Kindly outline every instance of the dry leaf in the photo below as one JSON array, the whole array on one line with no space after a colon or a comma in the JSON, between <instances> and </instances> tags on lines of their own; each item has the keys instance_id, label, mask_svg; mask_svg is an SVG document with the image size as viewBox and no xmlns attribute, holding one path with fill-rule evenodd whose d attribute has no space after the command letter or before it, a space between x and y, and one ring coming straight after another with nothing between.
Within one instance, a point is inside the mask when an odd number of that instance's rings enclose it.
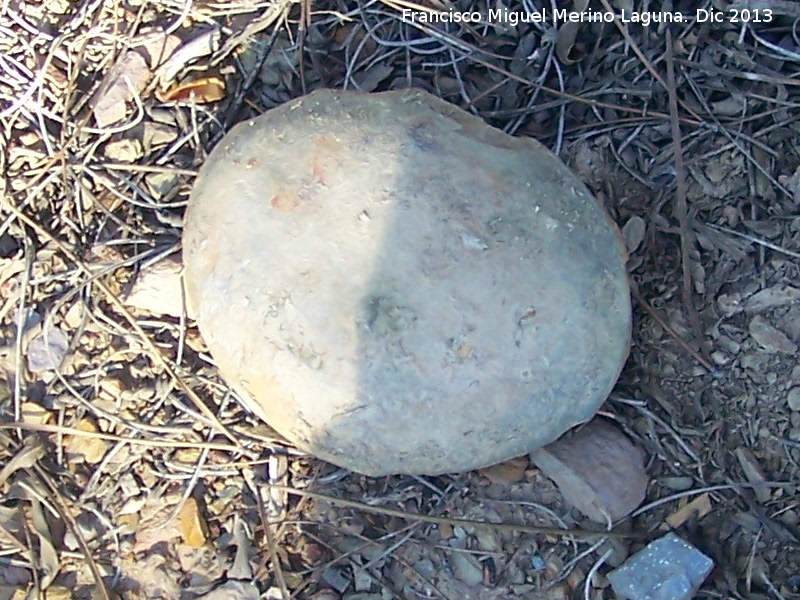
<instances>
[{"instance_id":1,"label":"dry leaf","mask_svg":"<svg viewBox=\"0 0 800 600\"><path fill-rule=\"evenodd\" d=\"M195 498L190 497L186 500L179 513L179 519L181 535L184 541L188 546L196 548L202 547L206 542L208 538L208 529L206 521L202 514L199 504Z\"/></svg>"},{"instance_id":2,"label":"dry leaf","mask_svg":"<svg viewBox=\"0 0 800 600\"><path fill-rule=\"evenodd\" d=\"M51 421L52 413L39 404L29 401L21 403L21 420L23 423L40 424L45 424Z\"/></svg>"},{"instance_id":3,"label":"dry leaf","mask_svg":"<svg viewBox=\"0 0 800 600\"><path fill-rule=\"evenodd\" d=\"M253 551L251 537L249 536L244 523L237 515L234 516L233 537L233 542L236 546L236 551L233 564L228 570L227 576L231 579L238 579L243 580L252 579L253 575L249 562L249 554Z\"/></svg>"},{"instance_id":4,"label":"dry leaf","mask_svg":"<svg viewBox=\"0 0 800 600\"><path fill-rule=\"evenodd\" d=\"M156 96L160 101L165 102L175 101L184 102L193 101L198 104L211 103L225 98L225 84L223 80L217 77L207 77L178 85L164 92L157 91Z\"/></svg>"},{"instance_id":5,"label":"dry leaf","mask_svg":"<svg viewBox=\"0 0 800 600\"><path fill-rule=\"evenodd\" d=\"M527 457L519 457L514 459L479 470L479 472L491 482L496 484L509 485L523 479L529 464Z\"/></svg>"},{"instance_id":6,"label":"dry leaf","mask_svg":"<svg viewBox=\"0 0 800 600\"><path fill-rule=\"evenodd\" d=\"M140 520L138 514L121 514L116 520L116 522L119 527L119 532L123 535L136 533Z\"/></svg>"},{"instance_id":7,"label":"dry leaf","mask_svg":"<svg viewBox=\"0 0 800 600\"><path fill-rule=\"evenodd\" d=\"M704 493L690 502L686 504L670 515L666 518L666 522L673 528L681 527L690 517L695 516L699 519L711 512L712 508L709 495Z\"/></svg>"},{"instance_id":8,"label":"dry leaf","mask_svg":"<svg viewBox=\"0 0 800 600\"><path fill-rule=\"evenodd\" d=\"M48 588L45 596L46 600L72 600L74 597L71 589L62 585L55 585Z\"/></svg>"},{"instance_id":9,"label":"dry leaf","mask_svg":"<svg viewBox=\"0 0 800 600\"><path fill-rule=\"evenodd\" d=\"M263 495L265 502L267 514L270 519L278 521L282 520L286 518L286 508L288 504L288 494L284 491L276 489L271 485L288 485L288 459L284 456L274 454L269 457L268 468L268 476L270 485L267 489L267 493Z\"/></svg>"},{"instance_id":10,"label":"dry leaf","mask_svg":"<svg viewBox=\"0 0 800 600\"><path fill-rule=\"evenodd\" d=\"M567 65L571 65L577 63L586 55L579 47L576 51L576 39L580 27L580 23L576 22L567 21L558 28L558 36L556 42L556 53L561 63ZM587 9L589 3L588 0L574 0L572 8L572 12L581 13Z\"/></svg>"},{"instance_id":11,"label":"dry leaf","mask_svg":"<svg viewBox=\"0 0 800 600\"><path fill-rule=\"evenodd\" d=\"M134 43L140 46L144 51L149 61L150 68L155 69L166 62L173 53L181 44L181 40L178 36L173 34L167 35L162 27L157 26L150 28L143 28L141 34L134 39Z\"/></svg>"},{"instance_id":12,"label":"dry leaf","mask_svg":"<svg viewBox=\"0 0 800 600\"><path fill-rule=\"evenodd\" d=\"M465 552L453 551L450 557L450 562L452 566L455 577L472 587L478 586L483 580L483 570L480 562L471 554Z\"/></svg>"},{"instance_id":13,"label":"dry leaf","mask_svg":"<svg viewBox=\"0 0 800 600\"><path fill-rule=\"evenodd\" d=\"M162 87L171 82L186 65L203 56L207 56L218 50L221 36L220 31L215 29L206 32L188 41L178 48L173 51L168 59L160 66L156 72L156 76Z\"/></svg>"},{"instance_id":14,"label":"dry leaf","mask_svg":"<svg viewBox=\"0 0 800 600\"><path fill-rule=\"evenodd\" d=\"M67 453L73 457L82 457L84 462L88 464L97 464L103 459L108 447L108 442L101 438L78 435L65 436L65 449ZM94 433L98 431L97 426L89 419L84 417L74 428L78 430Z\"/></svg>"},{"instance_id":15,"label":"dry leaf","mask_svg":"<svg viewBox=\"0 0 800 600\"><path fill-rule=\"evenodd\" d=\"M763 505L771 499L771 493L769 487L765 485L766 477L756 458L748 448L738 447L735 452L736 457L749 483L753 485L753 491L758 501Z\"/></svg>"},{"instance_id":16,"label":"dry leaf","mask_svg":"<svg viewBox=\"0 0 800 600\"><path fill-rule=\"evenodd\" d=\"M59 571L59 561L57 552L52 542L51 535L41 505L39 501L31 497L31 512L30 510L31 523L39 540L39 560L40 564L39 589L44 590L52 583Z\"/></svg>"},{"instance_id":17,"label":"dry leaf","mask_svg":"<svg viewBox=\"0 0 800 600\"><path fill-rule=\"evenodd\" d=\"M250 582L232 581L228 581L210 592L197 598L197 600L258 600L260 593L256 585Z\"/></svg>"},{"instance_id":18,"label":"dry leaf","mask_svg":"<svg viewBox=\"0 0 800 600\"><path fill-rule=\"evenodd\" d=\"M747 298L744 304L744 310L749 313L762 313L800 300L800 289L782 283L762 290Z\"/></svg>"},{"instance_id":19,"label":"dry leaf","mask_svg":"<svg viewBox=\"0 0 800 600\"><path fill-rule=\"evenodd\" d=\"M165 522L167 518L171 515L171 508L165 507L161 512L154 514L150 514L149 511L143 511L135 533L135 542L133 550L137 553L143 553L149 550L157 544L164 542L173 543L181 534L179 525L175 519Z\"/></svg>"},{"instance_id":20,"label":"dry leaf","mask_svg":"<svg viewBox=\"0 0 800 600\"><path fill-rule=\"evenodd\" d=\"M793 355L797 352L797 346L781 331L776 328L764 318L760 316L756 316L751 320L748 328L751 336L766 352L774 354L781 353Z\"/></svg>"},{"instance_id":21,"label":"dry leaf","mask_svg":"<svg viewBox=\"0 0 800 600\"><path fill-rule=\"evenodd\" d=\"M4 483L13 473L20 469L25 469L29 468L39 460L45 453L45 449L43 444L41 438L34 436L26 439L25 444L5 465L0 472L0 484Z\"/></svg>"}]
</instances>

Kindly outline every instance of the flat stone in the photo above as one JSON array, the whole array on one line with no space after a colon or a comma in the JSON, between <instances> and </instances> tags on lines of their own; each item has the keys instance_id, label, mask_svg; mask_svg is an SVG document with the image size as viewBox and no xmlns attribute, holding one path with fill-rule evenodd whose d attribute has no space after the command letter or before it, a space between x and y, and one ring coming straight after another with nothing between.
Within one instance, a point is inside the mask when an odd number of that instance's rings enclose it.
<instances>
[{"instance_id":1,"label":"flat stone","mask_svg":"<svg viewBox=\"0 0 800 600\"><path fill-rule=\"evenodd\" d=\"M604 524L623 518L639 506L644 499L649 479L644 468L644 454L618 429L604 420L596 419L571 436L567 436L532 453L531 458L544 474L554 480L565 499L593 521Z\"/></svg>"},{"instance_id":2,"label":"flat stone","mask_svg":"<svg viewBox=\"0 0 800 600\"><path fill-rule=\"evenodd\" d=\"M623 566L609 573L607 577L616 595L627 600L690 600L713 569L714 563L710 558L671 532L660 539L654 541L626 561Z\"/></svg>"}]
</instances>

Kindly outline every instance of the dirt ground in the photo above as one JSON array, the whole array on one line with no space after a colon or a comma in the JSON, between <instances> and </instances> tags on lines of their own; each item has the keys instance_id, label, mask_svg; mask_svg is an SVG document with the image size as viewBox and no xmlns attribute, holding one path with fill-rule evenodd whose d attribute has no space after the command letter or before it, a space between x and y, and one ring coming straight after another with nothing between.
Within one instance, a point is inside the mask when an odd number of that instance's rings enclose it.
<instances>
[{"instance_id":1,"label":"dirt ground","mask_svg":"<svg viewBox=\"0 0 800 600\"><path fill-rule=\"evenodd\" d=\"M0 2L0 360L0 598L253 598L314 600L614 598L606 574L647 542L673 530L715 560L715 569L697 594L704 598L800 598L800 509L797 498L800 451L800 215L800 5L790 1L592 0L589 10L618 16L609 22L552 22L555 9L581 11L587 2L429 0L422 7L404 0L268 2L22 0ZM566 504L556 487L524 457L493 469L438 477L365 478L299 454L243 410L219 377L192 319L135 308L125 300L142 273L179 250L183 210L196 173L208 151L232 125L320 87L381 91L411 86L428 90L513 135L535 137L564 159L620 225L627 247L635 316L630 359L603 411L644 451L649 482L645 503L609 534ZM423 23L430 11L477 12L482 23ZM516 23L487 15L500 10L547 13L544 22ZM686 22L643 24L642 14L685 14Z\"/></svg>"}]
</instances>

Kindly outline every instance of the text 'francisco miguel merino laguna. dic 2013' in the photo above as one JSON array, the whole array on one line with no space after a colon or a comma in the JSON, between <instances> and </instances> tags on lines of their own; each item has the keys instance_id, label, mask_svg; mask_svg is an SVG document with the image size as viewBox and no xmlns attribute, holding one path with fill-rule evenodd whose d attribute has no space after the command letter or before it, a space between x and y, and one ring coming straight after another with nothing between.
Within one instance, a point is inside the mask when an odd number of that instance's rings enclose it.
<instances>
[{"instance_id":1,"label":"text 'francisco miguel merino laguna. dic 2013'","mask_svg":"<svg viewBox=\"0 0 800 600\"><path fill-rule=\"evenodd\" d=\"M416 23L499 23L516 26L520 23L551 23L555 26L568 22L583 23L612 22L616 19L624 23L636 23L646 27L652 24L702 22L719 23L725 22L742 23L767 23L772 21L774 12L770 9L730 9L726 11L711 9L698 9L693 13L670 12L666 11L655 12L651 11L634 12L623 10L618 13L606 11L588 11L578 12L565 9L550 9L542 8L536 11L513 11L506 8L488 10L488 12L469 11L431 12L407 9L402 10L402 21Z\"/></svg>"}]
</instances>

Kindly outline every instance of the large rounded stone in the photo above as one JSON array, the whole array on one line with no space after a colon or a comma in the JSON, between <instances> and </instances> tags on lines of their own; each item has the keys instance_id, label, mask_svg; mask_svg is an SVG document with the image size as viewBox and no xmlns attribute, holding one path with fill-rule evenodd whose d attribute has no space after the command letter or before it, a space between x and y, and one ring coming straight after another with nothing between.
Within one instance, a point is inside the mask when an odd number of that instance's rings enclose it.
<instances>
[{"instance_id":1,"label":"large rounded stone","mask_svg":"<svg viewBox=\"0 0 800 600\"><path fill-rule=\"evenodd\" d=\"M615 382L627 355L631 311L622 248L616 229L588 191L561 162L534 140L509 137L465 112L424 92L409 90L370 95L320 90L235 127L217 146L201 169L186 212L184 256L187 291L202 333L225 379L238 390L247 406L299 448L331 462L370 475L397 473L432 474L482 467L537 449L596 412Z\"/></svg>"}]
</instances>

